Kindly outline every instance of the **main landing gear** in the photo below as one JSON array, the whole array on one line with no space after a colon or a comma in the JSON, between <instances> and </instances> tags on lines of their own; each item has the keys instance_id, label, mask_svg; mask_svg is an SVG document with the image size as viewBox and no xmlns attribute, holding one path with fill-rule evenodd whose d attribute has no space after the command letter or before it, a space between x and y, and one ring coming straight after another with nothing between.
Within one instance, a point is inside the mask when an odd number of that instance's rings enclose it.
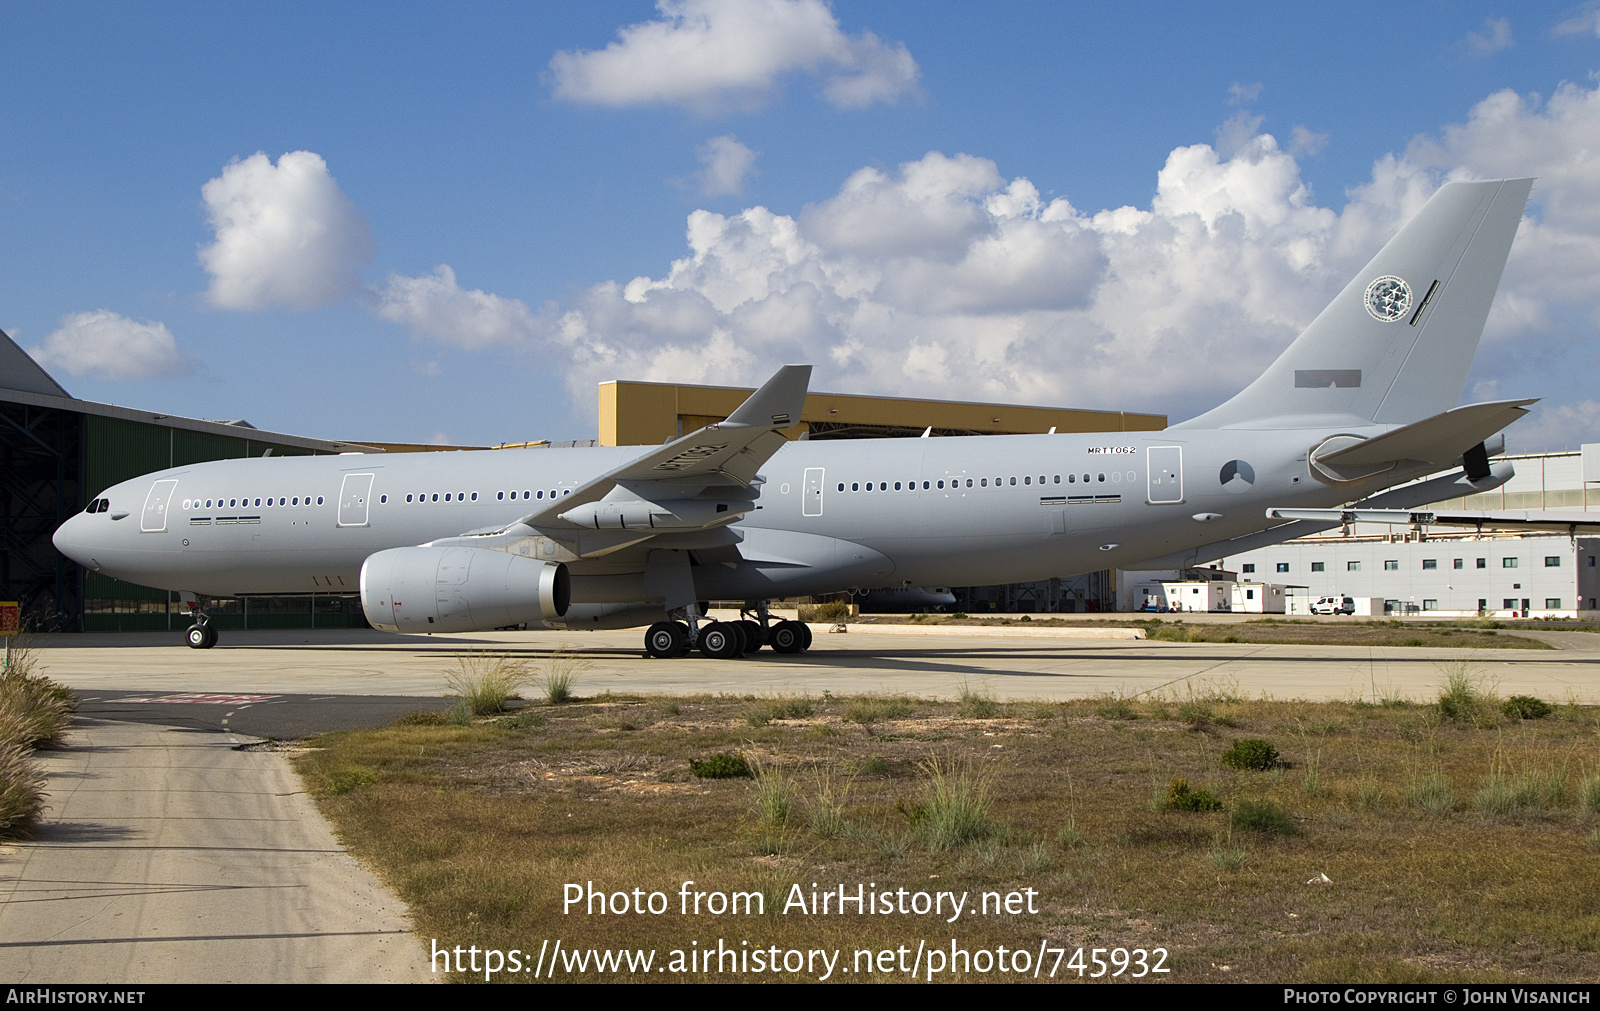
<instances>
[{"instance_id":1,"label":"main landing gear","mask_svg":"<svg viewBox=\"0 0 1600 1011\"><path fill-rule=\"evenodd\" d=\"M206 611L208 598L185 593L180 598L182 603L190 609L194 622L186 631L186 642L192 649L210 649L218 643L218 632L209 623L209 617Z\"/></svg>"},{"instance_id":2,"label":"main landing gear","mask_svg":"<svg viewBox=\"0 0 1600 1011\"><path fill-rule=\"evenodd\" d=\"M742 610L743 615L755 614L736 621L703 623L702 610L698 604L683 608L684 620L671 620L654 623L645 634L646 655L656 658L682 657L697 648L706 658L729 659L756 652L765 644L780 654L801 654L811 645L812 634L808 626L798 621L784 620L773 623L764 600Z\"/></svg>"}]
</instances>

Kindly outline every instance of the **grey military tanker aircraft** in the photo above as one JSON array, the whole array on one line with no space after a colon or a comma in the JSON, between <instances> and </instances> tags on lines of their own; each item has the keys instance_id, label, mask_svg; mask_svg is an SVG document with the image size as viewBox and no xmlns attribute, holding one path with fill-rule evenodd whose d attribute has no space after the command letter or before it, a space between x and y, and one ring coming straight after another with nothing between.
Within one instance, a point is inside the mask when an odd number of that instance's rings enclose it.
<instances>
[{"instance_id":1,"label":"grey military tanker aircraft","mask_svg":"<svg viewBox=\"0 0 1600 1011\"><path fill-rule=\"evenodd\" d=\"M1440 189L1259 378L1221 407L1160 432L789 442L780 432L799 420L811 368L784 366L728 418L658 447L614 447L226 460L165 470L110 487L56 532L55 546L78 564L120 579L178 591L196 616L188 644L205 649L217 641L205 611L210 597L358 591L370 624L390 631L458 633L532 625L574 629L647 626L648 654L734 657L765 644L781 654L802 652L811 640L804 624L771 619L768 600L843 590L1020 582L1142 563L1215 558L1339 523L1342 507L1402 510L1498 486L1512 476L1498 432L1524 414L1531 399L1457 405L1533 181L1451 182ZM700 600L744 600L744 620L708 623Z\"/></svg>"}]
</instances>

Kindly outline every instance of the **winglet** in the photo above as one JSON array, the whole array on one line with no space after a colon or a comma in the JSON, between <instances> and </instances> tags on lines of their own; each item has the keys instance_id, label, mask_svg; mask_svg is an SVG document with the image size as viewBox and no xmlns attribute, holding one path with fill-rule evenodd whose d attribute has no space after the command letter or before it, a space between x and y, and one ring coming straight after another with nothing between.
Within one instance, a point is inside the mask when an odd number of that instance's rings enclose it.
<instances>
[{"instance_id":1,"label":"winglet","mask_svg":"<svg viewBox=\"0 0 1600 1011\"><path fill-rule=\"evenodd\" d=\"M771 427L786 428L799 423L812 369L811 365L790 365L782 367L717 427L722 428Z\"/></svg>"}]
</instances>

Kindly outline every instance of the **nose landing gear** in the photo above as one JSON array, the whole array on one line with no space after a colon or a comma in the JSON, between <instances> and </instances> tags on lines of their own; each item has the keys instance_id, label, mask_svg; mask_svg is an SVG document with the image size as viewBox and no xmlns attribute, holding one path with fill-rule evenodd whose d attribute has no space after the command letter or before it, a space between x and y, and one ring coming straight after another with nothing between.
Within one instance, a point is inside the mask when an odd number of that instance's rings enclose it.
<instances>
[{"instance_id":1,"label":"nose landing gear","mask_svg":"<svg viewBox=\"0 0 1600 1011\"><path fill-rule=\"evenodd\" d=\"M180 592L180 602L191 611L194 622L186 631L186 641L189 646L196 649L210 649L218 643L218 633L209 623L209 617L206 611L209 598L186 592Z\"/></svg>"}]
</instances>

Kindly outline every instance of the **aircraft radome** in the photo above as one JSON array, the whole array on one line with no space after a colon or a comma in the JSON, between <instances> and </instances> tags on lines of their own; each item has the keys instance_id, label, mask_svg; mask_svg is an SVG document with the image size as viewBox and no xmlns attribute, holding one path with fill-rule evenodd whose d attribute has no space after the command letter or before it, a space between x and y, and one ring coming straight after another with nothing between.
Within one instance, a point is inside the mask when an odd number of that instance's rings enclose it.
<instances>
[{"instance_id":1,"label":"aircraft radome","mask_svg":"<svg viewBox=\"0 0 1600 1011\"><path fill-rule=\"evenodd\" d=\"M1532 180L1447 183L1383 248L1258 379L1222 406L1161 432L790 442L780 432L799 418L810 367L784 366L727 419L662 446L225 460L166 470L115 485L62 525L53 539L59 550L85 567L128 581L179 591L196 615L187 640L202 649L217 641L204 609L210 596L358 591L372 626L402 632L467 632L537 624L570 629L648 626L646 650L659 658L697 649L728 658L765 644L782 653L801 652L811 640L804 624L770 619L767 600L842 590L1010 583L1119 567L1185 564L1288 539L1338 524L1342 508L1404 510L1500 485L1512 476L1498 432L1524 414L1530 399L1457 406ZM744 600L746 620L706 623L697 601Z\"/></svg>"}]
</instances>

